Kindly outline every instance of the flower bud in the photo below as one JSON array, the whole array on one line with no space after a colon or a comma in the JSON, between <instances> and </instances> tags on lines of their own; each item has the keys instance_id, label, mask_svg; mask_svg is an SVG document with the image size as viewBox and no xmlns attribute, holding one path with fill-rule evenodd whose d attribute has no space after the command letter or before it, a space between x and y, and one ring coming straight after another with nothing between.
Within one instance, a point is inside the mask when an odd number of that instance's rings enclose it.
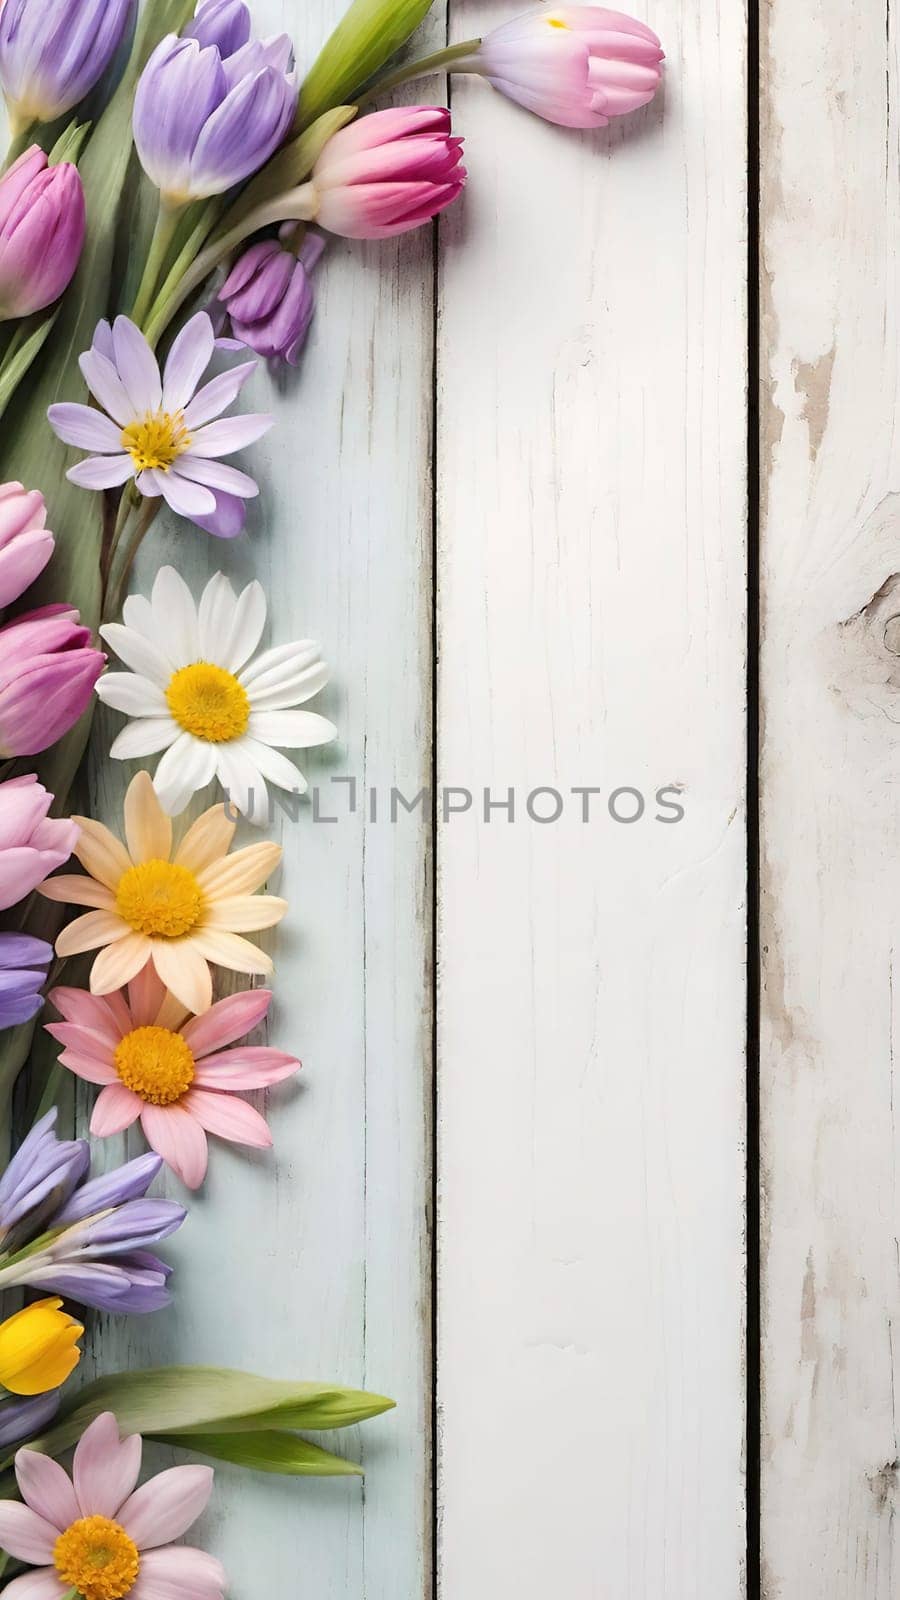
<instances>
[{"instance_id":1,"label":"flower bud","mask_svg":"<svg viewBox=\"0 0 900 1600\"><path fill-rule=\"evenodd\" d=\"M17 904L70 856L79 836L79 825L70 819L52 819L47 816L54 797L38 781L35 774L0 782L0 911Z\"/></svg>"},{"instance_id":2,"label":"flower bud","mask_svg":"<svg viewBox=\"0 0 900 1600\"><path fill-rule=\"evenodd\" d=\"M85 206L82 182L76 167L66 162L49 168L45 153L35 145L25 152L0 180L0 321L23 317L48 306L60 296L71 281L79 261L85 234Z\"/></svg>"},{"instance_id":3,"label":"flower bud","mask_svg":"<svg viewBox=\"0 0 900 1600\"><path fill-rule=\"evenodd\" d=\"M312 171L314 220L331 232L350 238L383 238L410 230L430 220L458 197L466 181L466 170L461 164L462 139L450 135L450 111L434 107L401 107L368 114L340 130L327 142Z\"/></svg>"},{"instance_id":4,"label":"flower bud","mask_svg":"<svg viewBox=\"0 0 900 1600\"><path fill-rule=\"evenodd\" d=\"M77 612L63 605L51 605L24 616L0 628L0 754L4 757L32 755L46 749L70 729L86 709L95 684L105 664L105 655L92 647L90 630L80 625Z\"/></svg>"},{"instance_id":5,"label":"flower bud","mask_svg":"<svg viewBox=\"0 0 900 1600\"><path fill-rule=\"evenodd\" d=\"M134 0L5 0L0 13L0 79L14 125L22 128L34 122L51 123L77 104L93 88L106 69L121 42Z\"/></svg>"},{"instance_id":6,"label":"flower bud","mask_svg":"<svg viewBox=\"0 0 900 1600\"><path fill-rule=\"evenodd\" d=\"M309 235L298 257L275 240L266 240L253 245L240 257L219 292L218 299L227 311L233 336L262 357L296 365L313 315L314 305L311 271L325 247L320 235Z\"/></svg>"},{"instance_id":7,"label":"flower bud","mask_svg":"<svg viewBox=\"0 0 900 1600\"><path fill-rule=\"evenodd\" d=\"M61 1310L62 1299L52 1298L35 1302L0 1324L0 1386L15 1394L27 1396L40 1394L59 1387L77 1366L81 1355L77 1342L84 1330L82 1325Z\"/></svg>"},{"instance_id":8,"label":"flower bud","mask_svg":"<svg viewBox=\"0 0 900 1600\"><path fill-rule=\"evenodd\" d=\"M4 608L20 597L45 567L54 549L54 535L45 527L46 508L43 496L37 491L26 491L19 482L0 485L0 608Z\"/></svg>"},{"instance_id":9,"label":"flower bud","mask_svg":"<svg viewBox=\"0 0 900 1600\"><path fill-rule=\"evenodd\" d=\"M232 55L249 42L252 32L250 11L244 0L199 0L193 21L183 31L183 35L197 39L202 46L216 45L223 60Z\"/></svg>"}]
</instances>

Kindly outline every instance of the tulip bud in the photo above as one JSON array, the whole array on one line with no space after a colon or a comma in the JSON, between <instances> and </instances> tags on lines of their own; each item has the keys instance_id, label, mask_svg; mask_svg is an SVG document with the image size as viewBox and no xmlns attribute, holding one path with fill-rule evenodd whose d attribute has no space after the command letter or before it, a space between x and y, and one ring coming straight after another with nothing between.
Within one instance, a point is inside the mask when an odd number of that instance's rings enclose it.
<instances>
[{"instance_id":1,"label":"tulip bud","mask_svg":"<svg viewBox=\"0 0 900 1600\"><path fill-rule=\"evenodd\" d=\"M313 315L314 297L310 274L324 247L324 239L314 234L308 236L298 257L275 240L267 240L251 246L237 262L219 292L218 299L227 311L233 336L262 357L296 364Z\"/></svg>"},{"instance_id":2,"label":"tulip bud","mask_svg":"<svg viewBox=\"0 0 900 1600\"><path fill-rule=\"evenodd\" d=\"M366 115L337 132L327 143L311 172L312 218L329 231L350 238L382 238L410 230L430 220L458 197L466 181L466 170L461 164L462 138L450 136L450 111L434 107L400 107Z\"/></svg>"},{"instance_id":3,"label":"tulip bud","mask_svg":"<svg viewBox=\"0 0 900 1600\"><path fill-rule=\"evenodd\" d=\"M46 508L43 496L37 491L26 491L19 482L0 485L0 608L4 608L20 597L45 567L54 549L54 535L45 527Z\"/></svg>"},{"instance_id":4,"label":"tulip bud","mask_svg":"<svg viewBox=\"0 0 900 1600\"><path fill-rule=\"evenodd\" d=\"M134 0L5 0L0 13L0 80L14 126L24 127L34 122L51 123L77 104L93 88L110 63L122 39Z\"/></svg>"},{"instance_id":5,"label":"tulip bud","mask_svg":"<svg viewBox=\"0 0 900 1600\"><path fill-rule=\"evenodd\" d=\"M84 1331L83 1326L61 1310L62 1299L52 1298L35 1302L0 1324L0 1386L15 1394L27 1396L40 1394L59 1387L77 1366L81 1355L77 1341Z\"/></svg>"},{"instance_id":6,"label":"tulip bud","mask_svg":"<svg viewBox=\"0 0 900 1600\"><path fill-rule=\"evenodd\" d=\"M63 605L51 605L22 617L0 629L0 753L3 757L33 755L45 750L71 728L86 709L95 684L105 664L105 655L92 647L90 630L79 625L78 612Z\"/></svg>"},{"instance_id":7,"label":"tulip bud","mask_svg":"<svg viewBox=\"0 0 900 1600\"><path fill-rule=\"evenodd\" d=\"M612 117L630 112L650 102L659 86L663 56L658 37L646 25L618 12L592 6L565 6L552 10L535 11L509 21L487 35L469 59L455 63L455 70L476 71L487 77L495 89L546 120L566 127L588 128L605 126Z\"/></svg>"},{"instance_id":8,"label":"tulip bud","mask_svg":"<svg viewBox=\"0 0 900 1600\"><path fill-rule=\"evenodd\" d=\"M49 168L45 153L35 145L25 152L0 180L0 321L23 317L51 305L67 287L78 265L85 234L85 206L82 182L76 167L66 162Z\"/></svg>"},{"instance_id":9,"label":"tulip bud","mask_svg":"<svg viewBox=\"0 0 900 1600\"><path fill-rule=\"evenodd\" d=\"M250 11L244 0L201 0L196 9L194 20L183 30L183 35L196 38L202 46L215 45L223 59L234 54L250 40L252 28Z\"/></svg>"}]
</instances>

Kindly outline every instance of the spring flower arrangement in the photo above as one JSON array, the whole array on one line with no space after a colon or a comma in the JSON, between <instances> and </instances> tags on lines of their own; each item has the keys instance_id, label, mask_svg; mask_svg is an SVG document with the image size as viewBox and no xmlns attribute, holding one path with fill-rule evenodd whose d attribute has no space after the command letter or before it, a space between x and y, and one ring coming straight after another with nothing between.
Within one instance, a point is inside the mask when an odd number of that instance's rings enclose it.
<instances>
[{"instance_id":1,"label":"spring flower arrangement","mask_svg":"<svg viewBox=\"0 0 900 1600\"><path fill-rule=\"evenodd\" d=\"M333 739L337 730L310 705L329 677L318 646L305 640L265 641L267 598L257 581L237 593L220 572L195 596L175 569L162 566L148 594L128 592L135 555L163 505L183 521L185 536L239 537L258 484L233 458L272 427L272 416L241 409L242 390L261 360L296 366L314 310L314 278L329 235L379 240L428 223L461 195L467 175L446 108L378 105L394 87L438 70L469 73L549 122L589 130L649 102L660 83L660 42L643 23L590 5L538 10L431 56L399 59L431 0L356 0L304 76L287 35L258 38L245 0L3 0L0 12L0 78L12 133L0 193L0 806L0 1295L0 1572L11 1600L221 1599L226 1577L214 1556L178 1543L211 1496L212 1468L181 1464L140 1484L141 1435L259 1470L329 1474L359 1470L303 1435L371 1419L392 1402L332 1385L273 1380L225 1369L165 1368L109 1374L80 1389L76 1377L85 1309L125 1316L155 1312L169 1303L171 1270L159 1248L185 1222L187 1206L149 1193L164 1162L188 1194L204 1182L211 1137L262 1149L272 1143L266 1120L243 1095L275 1086L298 1070L296 1057L251 1041L270 1011L272 961L253 939L290 911L269 888L281 851L263 837L271 790L305 791L297 753ZM68 810L97 698L123 718L109 756L140 763L114 828ZM63 1137L56 1099L65 1072L97 1088L89 1132L98 1140L139 1125L147 1153L96 1176L87 1139ZM211 787L211 804L189 825L180 820L194 794ZM216 999L219 972L240 975L244 988Z\"/></svg>"}]
</instances>

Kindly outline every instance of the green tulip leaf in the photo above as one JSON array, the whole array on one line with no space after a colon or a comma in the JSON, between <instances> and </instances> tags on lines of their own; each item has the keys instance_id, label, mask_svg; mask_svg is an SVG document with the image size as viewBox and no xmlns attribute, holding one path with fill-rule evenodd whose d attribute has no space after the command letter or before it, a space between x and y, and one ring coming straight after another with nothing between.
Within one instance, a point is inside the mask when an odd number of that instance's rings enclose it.
<instances>
[{"instance_id":1,"label":"green tulip leaf","mask_svg":"<svg viewBox=\"0 0 900 1600\"><path fill-rule=\"evenodd\" d=\"M335 1455L294 1434L263 1430L243 1433L218 1432L192 1435L188 1438L178 1434L155 1434L148 1436L160 1443L181 1447L211 1458L228 1462L253 1470L295 1476L363 1476L363 1469L356 1463Z\"/></svg>"}]
</instances>

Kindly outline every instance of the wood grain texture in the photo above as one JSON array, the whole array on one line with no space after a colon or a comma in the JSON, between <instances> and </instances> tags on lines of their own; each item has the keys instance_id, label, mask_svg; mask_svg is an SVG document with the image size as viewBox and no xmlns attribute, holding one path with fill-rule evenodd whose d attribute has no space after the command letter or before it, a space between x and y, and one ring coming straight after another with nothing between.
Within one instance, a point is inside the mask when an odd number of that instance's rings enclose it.
<instances>
[{"instance_id":1,"label":"wood grain texture","mask_svg":"<svg viewBox=\"0 0 900 1600\"><path fill-rule=\"evenodd\" d=\"M670 56L666 91L653 108L595 137L541 126L475 81L453 85L456 128L467 135L471 177L464 208L442 221L438 438L439 750L441 783L474 791L474 807L442 828L439 846L439 1568L443 1600L546 1600L737 1600L744 1587L743 1503L744 809L746 239L745 20L742 5L659 0L648 13ZM567 795L559 822L540 825L524 814L528 791L543 784ZM635 825L613 822L606 797L625 784L642 791L647 811ZM453 35L464 37L509 9L464 3L453 8ZM512 784L521 810L515 824L480 811L483 787L501 799ZM681 788L684 820L657 823L656 788ZM589 824L582 823L576 785L597 786Z\"/></svg>"},{"instance_id":2,"label":"wood grain texture","mask_svg":"<svg viewBox=\"0 0 900 1600\"><path fill-rule=\"evenodd\" d=\"M900 550L897 323L900 222L896 19L883 10L861 26L837 0L774 0L765 13L762 140L764 493L762 689L763 965L762 1115L763 1255L763 1591L767 1600L889 1600L900 1581L897 1384L900 1305L895 1054L897 1042L899 688L898 631Z\"/></svg>"},{"instance_id":3,"label":"wood grain texture","mask_svg":"<svg viewBox=\"0 0 900 1600\"><path fill-rule=\"evenodd\" d=\"M317 273L318 309L299 375L275 380L261 371L247 392L248 409L274 408L278 426L246 459L263 484L245 539L224 545L178 521L155 525L141 559L137 586L145 589L160 562L170 559L197 588L219 567L237 583L260 577L271 600L269 638L316 637L334 668L333 682L315 704L339 725L339 745L305 754L300 765L321 788L319 824L307 799L296 822L275 820L285 851L280 890L290 901L289 917L267 942L277 959L271 1042L302 1056L302 1082L271 1091L268 1108L276 1150L265 1158L215 1143L207 1183L169 1254L177 1262L175 1307L146 1321L103 1319L92 1346L105 1368L172 1361L210 1361L276 1375L331 1379L392 1395L399 1408L384 1419L330 1442L366 1465L367 1480L286 1480L219 1468L213 1507L198 1532L226 1563L235 1600L300 1593L324 1600L418 1600L430 1591L430 1154L431 922L427 816L368 822L366 789L415 791L428 780L431 758L431 447L434 242L427 231L371 248L334 241ZM344 5L253 0L259 31L290 30L306 66ZM118 817L126 774L104 760L118 717L103 713L95 737L94 789L99 815ZM356 779L357 814L348 816L348 787L329 783L340 774ZM106 1141L105 1160L120 1159L125 1141Z\"/></svg>"}]
</instances>

